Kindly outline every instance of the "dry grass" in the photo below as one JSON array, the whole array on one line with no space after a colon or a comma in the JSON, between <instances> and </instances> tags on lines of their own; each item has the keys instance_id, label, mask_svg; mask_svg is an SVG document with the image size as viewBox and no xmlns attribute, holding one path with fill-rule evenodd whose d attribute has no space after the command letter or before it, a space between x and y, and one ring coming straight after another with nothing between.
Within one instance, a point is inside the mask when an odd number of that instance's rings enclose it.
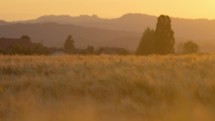
<instances>
[{"instance_id":1,"label":"dry grass","mask_svg":"<svg viewBox=\"0 0 215 121\"><path fill-rule=\"evenodd\" d=\"M0 56L0 120L3 121L140 121L203 121L213 121L215 110L215 55L191 55L187 56L150 56L146 57L126 56Z\"/></svg>"}]
</instances>

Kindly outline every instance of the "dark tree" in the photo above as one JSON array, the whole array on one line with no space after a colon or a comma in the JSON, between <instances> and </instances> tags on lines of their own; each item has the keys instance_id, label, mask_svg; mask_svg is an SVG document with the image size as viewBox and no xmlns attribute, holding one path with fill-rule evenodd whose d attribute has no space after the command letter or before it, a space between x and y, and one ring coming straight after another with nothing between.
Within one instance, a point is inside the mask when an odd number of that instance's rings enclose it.
<instances>
[{"instance_id":1,"label":"dark tree","mask_svg":"<svg viewBox=\"0 0 215 121\"><path fill-rule=\"evenodd\" d=\"M174 52L174 43L175 45L174 33L172 29L171 28L171 20L169 16L161 15L158 19L157 25L155 31L149 28L146 29L142 37L138 47L136 51L136 54L141 55L159 54L165 55L163 54L169 54Z\"/></svg>"},{"instance_id":2,"label":"dark tree","mask_svg":"<svg viewBox=\"0 0 215 121\"><path fill-rule=\"evenodd\" d=\"M69 35L65 42L64 47L65 52L70 53L74 53L75 50L74 41L71 35Z\"/></svg>"},{"instance_id":3,"label":"dark tree","mask_svg":"<svg viewBox=\"0 0 215 121\"><path fill-rule=\"evenodd\" d=\"M197 44L192 41L188 41L188 42L182 44L182 53L185 54L189 54L198 53L199 51L199 46Z\"/></svg>"},{"instance_id":4,"label":"dark tree","mask_svg":"<svg viewBox=\"0 0 215 121\"><path fill-rule=\"evenodd\" d=\"M154 42L155 40L155 36L154 32L155 34L154 30L153 30L149 28L147 28L143 34L143 35L140 42L138 47L136 51L136 54L139 55L145 55L154 54L155 52Z\"/></svg>"},{"instance_id":5,"label":"dark tree","mask_svg":"<svg viewBox=\"0 0 215 121\"><path fill-rule=\"evenodd\" d=\"M174 33L171 27L171 21L170 17L165 15L161 15L158 19L158 20L155 32L156 40L155 38L155 43L156 53L159 54L169 54L174 52L174 43L175 45Z\"/></svg>"},{"instance_id":6,"label":"dark tree","mask_svg":"<svg viewBox=\"0 0 215 121\"><path fill-rule=\"evenodd\" d=\"M49 52L48 48L43 45L44 44L38 43L33 43L31 49L31 54L43 55L47 55Z\"/></svg>"},{"instance_id":7,"label":"dark tree","mask_svg":"<svg viewBox=\"0 0 215 121\"><path fill-rule=\"evenodd\" d=\"M27 35L23 35L19 38L26 41L31 42L31 38Z\"/></svg>"}]
</instances>

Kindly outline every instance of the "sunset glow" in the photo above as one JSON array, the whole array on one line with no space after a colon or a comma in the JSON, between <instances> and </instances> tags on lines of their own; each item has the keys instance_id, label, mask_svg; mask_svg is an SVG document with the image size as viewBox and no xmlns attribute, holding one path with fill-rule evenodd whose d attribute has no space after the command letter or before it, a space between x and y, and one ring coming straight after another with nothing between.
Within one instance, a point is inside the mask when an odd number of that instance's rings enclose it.
<instances>
[{"instance_id":1,"label":"sunset glow","mask_svg":"<svg viewBox=\"0 0 215 121\"><path fill-rule=\"evenodd\" d=\"M129 13L140 13L154 15L167 14L174 17L187 18L202 18L215 19L215 11L214 4L215 6L215 1L211 0L188 0L190 1L180 0L176 1L170 0L146 0L148 1L142 0L33 0L5 0L1 1L0 8L1 8L0 15L0 19L8 20L10 21L15 20L32 19L36 18L40 16L53 14L54 15L67 15L76 16L85 14L90 15L96 14L97 15L104 18L111 18L118 17L124 14Z\"/></svg>"}]
</instances>

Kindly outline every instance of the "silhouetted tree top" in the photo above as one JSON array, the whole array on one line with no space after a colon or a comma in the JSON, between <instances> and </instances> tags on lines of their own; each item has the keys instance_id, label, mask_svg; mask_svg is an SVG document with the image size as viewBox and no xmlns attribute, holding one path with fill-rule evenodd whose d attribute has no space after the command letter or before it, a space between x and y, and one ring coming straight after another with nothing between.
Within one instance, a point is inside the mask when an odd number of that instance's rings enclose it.
<instances>
[{"instance_id":1,"label":"silhouetted tree top","mask_svg":"<svg viewBox=\"0 0 215 121\"><path fill-rule=\"evenodd\" d=\"M171 30L171 20L169 16L164 15L160 15L158 18L157 22L156 31L169 30Z\"/></svg>"},{"instance_id":2,"label":"silhouetted tree top","mask_svg":"<svg viewBox=\"0 0 215 121\"><path fill-rule=\"evenodd\" d=\"M65 53L66 52L70 53L74 52L75 48L74 43L74 41L71 35L69 35L66 40L64 46Z\"/></svg>"}]
</instances>

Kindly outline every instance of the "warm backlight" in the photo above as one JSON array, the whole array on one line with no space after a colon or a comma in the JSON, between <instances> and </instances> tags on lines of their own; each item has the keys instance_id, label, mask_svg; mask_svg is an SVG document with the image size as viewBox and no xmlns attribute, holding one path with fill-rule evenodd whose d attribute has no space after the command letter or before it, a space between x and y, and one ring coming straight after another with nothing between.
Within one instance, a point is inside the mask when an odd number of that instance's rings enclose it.
<instances>
[{"instance_id":1,"label":"warm backlight","mask_svg":"<svg viewBox=\"0 0 215 121\"><path fill-rule=\"evenodd\" d=\"M0 19L9 20L17 20L30 19L38 17L44 15L48 15L52 14L57 15L68 15L77 16L83 14L87 14L89 15L96 14L101 17L109 18L118 17L126 13L142 13L154 15L167 14L171 16L177 17L188 18L202 18L215 19L215 0L1 0L0 5L1 10L0 11Z\"/></svg>"}]
</instances>

